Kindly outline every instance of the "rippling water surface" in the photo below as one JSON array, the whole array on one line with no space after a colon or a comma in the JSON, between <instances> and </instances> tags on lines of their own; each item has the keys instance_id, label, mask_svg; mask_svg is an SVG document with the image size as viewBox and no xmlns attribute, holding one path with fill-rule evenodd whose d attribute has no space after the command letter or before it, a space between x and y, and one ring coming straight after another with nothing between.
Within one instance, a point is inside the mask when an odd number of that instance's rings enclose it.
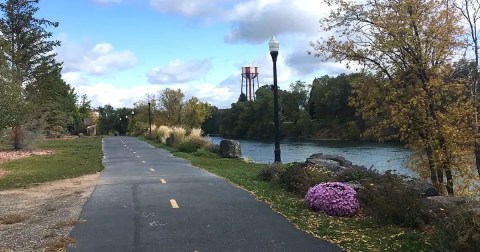
<instances>
[{"instance_id":1,"label":"rippling water surface","mask_svg":"<svg viewBox=\"0 0 480 252\"><path fill-rule=\"evenodd\" d=\"M405 163L410 152L408 149L399 144L367 142L347 141L309 141L287 140L281 140L281 151L282 163L297 162L303 162L306 158L315 153L332 154L340 155L351 161L354 164L366 166L368 168L372 166L379 171L394 170L401 174L413 175L409 170L405 168ZM274 159L274 140L237 140L240 142L243 156L252 158L258 163L273 163ZM212 141L218 144L223 139L219 137L212 137Z\"/></svg>"}]
</instances>

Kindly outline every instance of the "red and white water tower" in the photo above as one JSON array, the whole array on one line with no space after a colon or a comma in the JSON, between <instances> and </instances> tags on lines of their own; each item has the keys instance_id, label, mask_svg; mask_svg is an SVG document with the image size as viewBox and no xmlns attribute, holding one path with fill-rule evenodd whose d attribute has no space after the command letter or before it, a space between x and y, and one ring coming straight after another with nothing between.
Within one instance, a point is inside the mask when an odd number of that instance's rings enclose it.
<instances>
[{"instance_id":1,"label":"red and white water tower","mask_svg":"<svg viewBox=\"0 0 480 252\"><path fill-rule=\"evenodd\" d=\"M242 78L241 93L245 93L247 100L251 101L255 100L255 84L258 88L259 83L258 78L258 67L256 66L249 66L251 65L242 67Z\"/></svg>"}]
</instances>

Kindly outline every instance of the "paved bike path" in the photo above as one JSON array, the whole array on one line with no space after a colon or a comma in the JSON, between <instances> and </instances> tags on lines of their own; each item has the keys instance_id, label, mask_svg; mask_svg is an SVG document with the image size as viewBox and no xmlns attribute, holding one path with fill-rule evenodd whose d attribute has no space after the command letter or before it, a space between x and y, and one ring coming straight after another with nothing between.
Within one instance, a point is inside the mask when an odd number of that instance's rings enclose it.
<instances>
[{"instance_id":1,"label":"paved bike path","mask_svg":"<svg viewBox=\"0 0 480 252\"><path fill-rule=\"evenodd\" d=\"M265 203L255 200L251 194L236 187L222 178L192 166L185 160L173 156L165 150L156 148L138 139L127 137L104 137L103 144L105 169L102 173L91 197L84 207L80 218L86 221L75 226L70 235L76 239L77 243L69 247L68 251L194 251L202 252L207 251L342 251L338 246L314 237L296 228L281 215L275 212Z\"/></svg>"}]
</instances>

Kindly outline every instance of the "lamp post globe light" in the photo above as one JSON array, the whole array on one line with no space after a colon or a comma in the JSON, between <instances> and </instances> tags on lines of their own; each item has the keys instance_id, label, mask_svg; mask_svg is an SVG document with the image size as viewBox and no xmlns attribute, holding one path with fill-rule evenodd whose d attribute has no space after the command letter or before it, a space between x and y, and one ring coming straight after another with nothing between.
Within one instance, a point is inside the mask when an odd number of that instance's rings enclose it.
<instances>
[{"instance_id":1,"label":"lamp post globe light","mask_svg":"<svg viewBox=\"0 0 480 252\"><path fill-rule=\"evenodd\" d=\"M273 82L274 104L274 134L275 142L274 159L274 163L281 163L281 157L280 142L279 137L280 139L279 122L279 111L278 96L277 73L277 68L276 64L278 55L279 48L279 44L274 35L269 42L269 48L273 63Z\"/></svg>"}]
</instances>

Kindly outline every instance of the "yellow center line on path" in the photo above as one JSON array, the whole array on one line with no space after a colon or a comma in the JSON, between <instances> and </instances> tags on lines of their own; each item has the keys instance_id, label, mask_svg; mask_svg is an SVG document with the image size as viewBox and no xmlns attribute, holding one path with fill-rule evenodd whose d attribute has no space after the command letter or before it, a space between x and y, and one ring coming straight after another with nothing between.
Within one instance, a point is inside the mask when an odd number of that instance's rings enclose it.
<instances>
[{"instance_id":1,"label":"yellow center line on path","mask_svg":"<svg viewBox=\"0 0 480 252\"><path fill-rule=\"evenodd\" d=\"M142 161L142 163L147 163L144 161Z\"/></svg>"},{"instance_id":2,"label":"yellow center line on path","mask_svg":"<svg viewBox=\"0 0 480 252\"><path fill-rule=\"evenodd\" d=\"M141 157L137 155L137 158L139 158Z\"/></svg>"},{"instance_id":3,"label":"yellow center line on path","mask_svg":"<svg viewBox=\"0 0 480 252\"><path fill-rule=\"evenodd\" d=\"M172 208L176 209L180 208L179 207L175 199L171 199L170 202L172 206Z\"/></svg>"},{"instance_id":4,"label":"yellow center line on path","mask_svg":"<svg viewBox=\"0 0 480 252\"><path fill-rule=\"evenodd\" d=\"M152 168L150 168L150 171L154 172L155 170Z\"/></svg>"},{"instance_id":5,"label":"yellow center line on path","mask_svg":"<svg viewBox=\"0 0 480 252\"><path fill-rule=\"evenodd\" d=\"M166 184L166 180L164 179L160 179L160 180L162 184Z\"/></svg>"}]
</instances>

